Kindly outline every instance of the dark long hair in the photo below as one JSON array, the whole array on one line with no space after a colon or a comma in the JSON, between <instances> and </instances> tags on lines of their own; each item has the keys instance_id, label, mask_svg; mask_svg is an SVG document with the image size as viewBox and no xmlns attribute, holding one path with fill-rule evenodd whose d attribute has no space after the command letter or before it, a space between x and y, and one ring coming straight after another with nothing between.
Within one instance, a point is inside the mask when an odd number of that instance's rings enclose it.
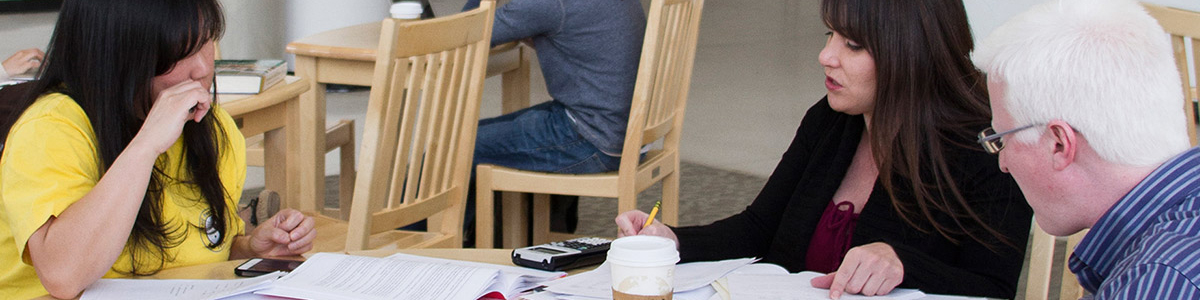
<instances>
[{"instance_id":1,"label":"dark long hair","mask_svg":"<svg viewBox=\"0 0 1200 300\"><path fill-rule=\"evenodd\" d=\"M160 0L66 0L63 4L44 62L34 86L0 128L10 128L22 112L44 93L59 92L70 96L86 113L96 136L100 170L106 170L125 149L143 125L147 113L155 100L151 84L154 77L168 73L175 63L196 53L209 42L219 39L225 27L220 5L215 0L164 1ZM194 199L198 205L205 202L210 210L213 223L221 238L209 246L215 249L224 243L228 233L227 222L237 218L225 200L229 195L220 179L217 166L222 145L227 144L220 124L210 114L198 122L186 122L181 136L184 146L184 157L178 158L186 161L187 173L179 178L172 177L163 171L166 155L158 158L124 251L131 255L131 273L139 275L156 273L166 262L174 260L165 250L181 244L188 228L168 226L162 215L164 187L179 184L197 188L204 199ZM138 265L154 266L147 270Z\"/></svg>"},{"instance_id":2,"label":"dark long hair","mask_svg":"<svg viewBox=\"0 0 1200 300\"><path fill-rule=\"evenodd\" d=\"M962 149L978 151L978 145L971 144L968 138L989 125L991 117L984 75L970 62L969 55L974 46L963 3L959 0L920 0L898 1L850 0L822 0L823 21L833 30L865 47L875 61L877 82L873 114L869 131L873 157L881 174L882 183L899 215L909 224L923 231L929 231L915 222L923 218L937 232L951 241L959 241L954 236L965 235L991 247L978 228L1006 244L1015 247L1009 239L986 224L968 204L951 175L945 154L950 151ZM896 195L902 186L910 187L913 201L900 201ZM949 215L955 224L942 224L934 219L937 212ZM963 224L968 220L978 226Z\"/></svg>"}]
</instances>

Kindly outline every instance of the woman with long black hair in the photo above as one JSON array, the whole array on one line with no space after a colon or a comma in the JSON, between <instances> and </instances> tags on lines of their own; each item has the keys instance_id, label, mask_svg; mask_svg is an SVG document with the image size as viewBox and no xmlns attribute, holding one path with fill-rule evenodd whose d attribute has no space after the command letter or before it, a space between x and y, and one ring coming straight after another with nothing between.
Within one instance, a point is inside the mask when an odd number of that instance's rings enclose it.
<instances>
[{"instance_id":1,"label":"woman with long black hair","mask_svg":"<svg viewBox=\"0 0 1200 300\"><path fill-rule=\"evenodd\" d=\"M657 223L641 229L647 215L637 211L624 212L616 219L621 235L648 234L676 239L682 261L759 257L793 271L815 271L829 274L812 280L814 286L830 288L833 299L844 293L872 295L886 294L896 287L918 288L926 292L1012 298L1021 268L1032 213L1012 177L1000 171L996 158L984 152L974 143L976 133L990 125L990 114L984 77L968 59L973 43L962 0L877 1L873 0L823 0L820 10L831 33L817 60L825 69L827 96L808 110L792 143L758 197L743 212L708 225L670 228Z\"/></svg>"},{"instance_id":2,"label":"woman with long black hair","mask_svg":"<svg viewBox=\"0 0 1200 300\"><path fill-rule=\"evenodd\" d=\"M255 256L295 255L309 250L314 237L313 220L293 210L284 210L247 235L235 210L245 179L245 141L230 116L217 105L209 91L213 77L214 43L225 29L221 9L216 0L161 1L157 0L66 0L63 5L44 63L30 94L22 98L17 110L0 124L0 132L6 134L0 165L0 294L23 299L47 294L68 299L101 277L152 274L164 268Z\"/></svg>"}]
</instances>

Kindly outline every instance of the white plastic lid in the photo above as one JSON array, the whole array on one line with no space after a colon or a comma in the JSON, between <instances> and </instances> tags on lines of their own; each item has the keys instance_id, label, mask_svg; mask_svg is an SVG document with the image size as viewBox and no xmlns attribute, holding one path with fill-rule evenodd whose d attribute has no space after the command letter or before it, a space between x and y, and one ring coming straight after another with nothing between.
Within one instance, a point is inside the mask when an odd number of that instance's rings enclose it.
<instances>
[{"instance_id":1,"label":"white plastic lid","mask_svg":"<svg viewBox=\"0 0 1200 300\"><path fill-rule=\"evenodd\" d=\"M418 18L423 12L422 6L419 2L411 1L404 1L402 2L394 3L390 8L390 13L393 18L410 19Z\"/></svg>"},{"instance_id":2,"label":"white plastic lid","mask_svg":"<svg viewBox=\"0 0 1200 300\"><path fill-rule=\"evenodd\" d=\"M630 236L619 238L611 243L607 255L607 260L611 263L624 265L643 266L651 266L672 265L676 263L680 260L678 251L674 241L663 237L640 235L638 236Z\"/></svg>"}]
</instances>

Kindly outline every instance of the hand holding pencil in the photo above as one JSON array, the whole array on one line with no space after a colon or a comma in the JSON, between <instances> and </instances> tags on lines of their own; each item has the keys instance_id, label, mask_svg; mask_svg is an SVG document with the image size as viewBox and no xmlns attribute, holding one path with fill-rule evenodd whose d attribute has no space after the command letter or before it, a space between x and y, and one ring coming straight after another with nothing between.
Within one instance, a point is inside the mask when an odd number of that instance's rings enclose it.
<instances>
[{"instance_id":1,"label":"hand holding pencil","mask_svg":"<svg viewBox=\"0 0 1200 300\"><path fill-rule=\"evenodd\" d=\"M655 205L650 214L637 210L633 210L622 213L614 220L619 229L618 233L618 237L638 235L650 235L664 237L675 241L678 247L679 241L672 229L660 222L655 222L654 217L661 209L661 201Z\"/></svg>"}]
</instances>

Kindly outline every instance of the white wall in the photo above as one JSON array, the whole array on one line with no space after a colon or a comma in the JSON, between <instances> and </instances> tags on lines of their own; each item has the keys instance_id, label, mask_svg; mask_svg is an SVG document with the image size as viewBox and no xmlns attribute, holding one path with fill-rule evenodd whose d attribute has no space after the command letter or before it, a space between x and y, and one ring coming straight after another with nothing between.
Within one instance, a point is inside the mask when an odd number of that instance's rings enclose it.
<instances>
[{"instance_id":1,"label":"white wall","mask_svg":"<svg viewBox=\"0 0 1200 300\"><path fill-rule=\"evenodd\" d=\"M4 60L17 51L29 48L39 48L43 49L48 45L58 13L54 12L44 12L40 13L8 14L0 14L0 60Z\"/></svg>"},{"instance_id":2,"label":"white wall","mask_svg":"<svg viewBox=\"0 0 1200 300\"><path fill-rule=\"evenodd\" d=\"M977 41L981 40L1010 18L1036 4L1046 2L1045 0L964 0L964 4L967 11L973 34ZM1175 7L1195 11L1200 11L1200 1L1194 0L1142 0L1142 1L1171 7Z\"/></svg>"},{"instance_id":3,"label":"white wall","mask_svg":"<svg viewBox=\"0 0 1200 300\"><path fill-rule=\"evenodd\" d=\"M224 9L226 24L225 34L221 41L222 58L229 59L281 59L285 57L284 46L287 40L283 36L285 21L282 8L286 2L285 0L257 0L253 1L229 0L222 0L222 5Z\"/></svg>"},{"instance_id":4,"label":"white wall","mask_svg":"<svg viewBox=\"0 0 1200 300\"><path fill-rule=\"evenodd\" d=\"M973 36L977 42L985 38L995 29L1009 19L1036 4L1046 2L1045 0L963 0L972 29ZM1200 0L1140 0L1146 2L1193 11L1200 11ZM1189 78L1197 79L1197 75L1194 71L1189 69ZM1193 51L1187 51L1190 60L1199 59L1192 56ZM1198 85L1194 81L1193 86ZM1189 45L1193 47L1198 45Z\"/></svg>"}]
</instances>

